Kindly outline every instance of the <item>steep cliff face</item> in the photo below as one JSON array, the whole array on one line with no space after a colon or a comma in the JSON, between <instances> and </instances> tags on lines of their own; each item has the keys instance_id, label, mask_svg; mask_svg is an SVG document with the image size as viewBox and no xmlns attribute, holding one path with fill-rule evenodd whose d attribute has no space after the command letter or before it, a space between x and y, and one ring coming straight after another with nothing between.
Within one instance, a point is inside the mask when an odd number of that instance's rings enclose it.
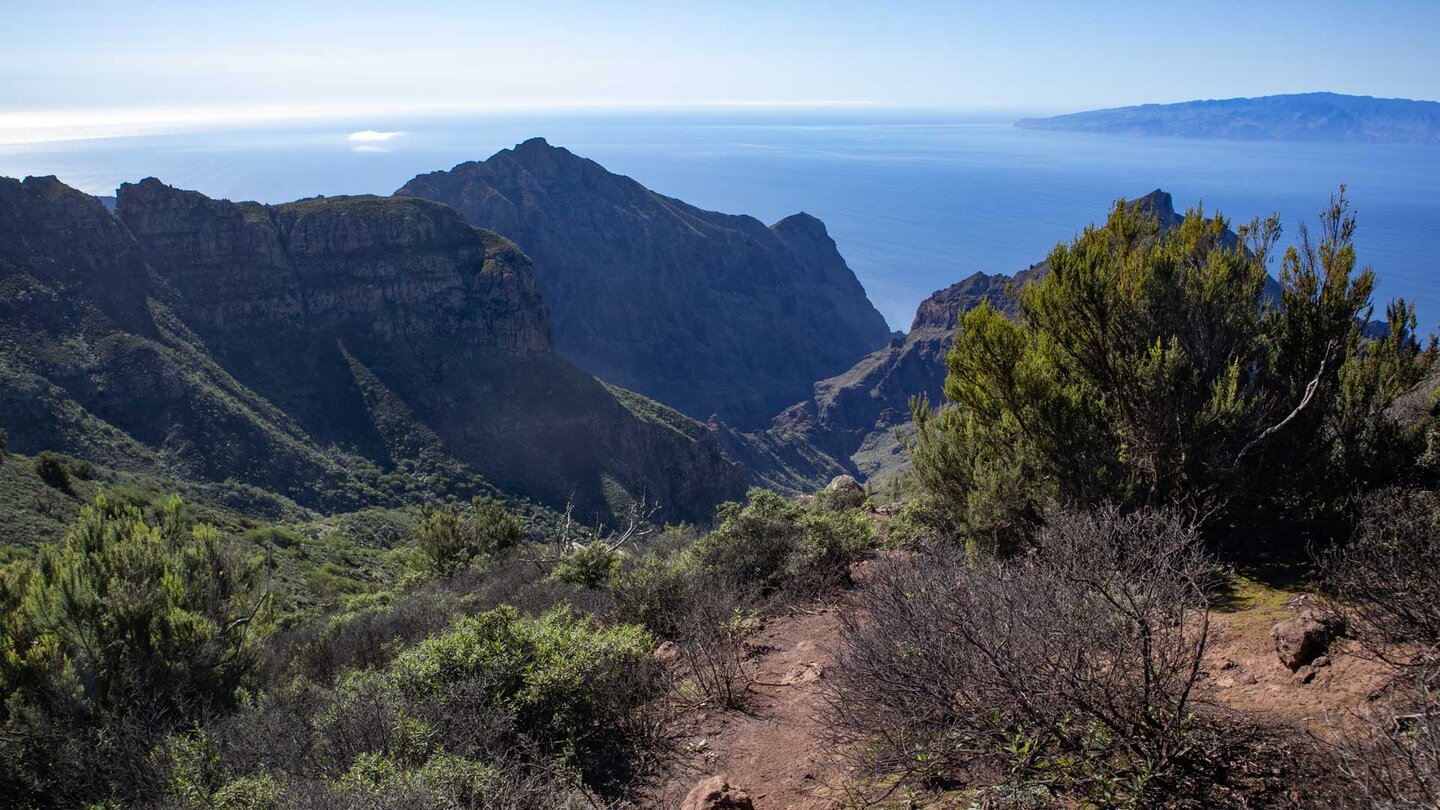
<instances>
[{"instance_id":1,"label":"steep cliff face","mask_svg":"<svg viewBox=\"0 0 1440 810\"><path fill-rule=\"evenodd\" d=\"M534 261L537 277L553 313L556 346L563 355L605 380L650 396L700 419L715 414L742 428L759 426L783 406L804 396L813 381L839 372L888 340L890 332L818 219L801 213L768 227L753 218L708 212L653 192L592 162L535 138L489 159L413 178L396 195L436 200L456 208L469 223L494 230L516 241Z\"/></svg>"},{"instance_id":2,"label":"steep cliff face","mask_svg":"<svg viewBox=\"0 0 1440 810\"><path fill-rule=\"evenodd\" d=\"M608 515L644 496L675 518L704 518L716 502L742 493L744 475L700 424L605 386L554 354L547 311L527 259L511 241L466 225L452 209L422 200L372 197L312 199L275 207L215 200L148 180L121 188L114 217L96 200L50 180L1 181L0 290L4 422L22 453L48 448L199 480L237 479L327 510L409 500L428 492L456 494L496 490L558 506L573 498L581 515Z\"/></svg>"}]
</instances>

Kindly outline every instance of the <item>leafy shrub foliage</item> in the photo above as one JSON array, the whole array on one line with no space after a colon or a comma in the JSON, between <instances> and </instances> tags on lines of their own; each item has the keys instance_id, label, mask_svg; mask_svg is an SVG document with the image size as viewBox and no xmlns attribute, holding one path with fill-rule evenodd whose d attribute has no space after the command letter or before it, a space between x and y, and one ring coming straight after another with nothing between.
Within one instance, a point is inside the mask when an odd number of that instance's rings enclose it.
<instances>
[{"instance_id":1,"label":"leafy shrub foliage","mask_svg":"<svg viewBox=\"0 0 1440 810\"><path fill-rule=\"evenodd\" d=\"M39 478L52 488L66 492L70 491L71 479L69 465L64 457L51 451L42 451L33 458L34 470Z\"/></svg>"},{"instance_id":2,"label":"leafy shrub foliage","mask_svg":"<svg viewBox=\"0 0 1440 810\"><path fill-rule=\"evenodd\" d=\"M171 729L230 708L256 657L248 632L265 601L257 590L256 571L225 552L217 532L206 526L186 526L178 498L169 498L152 514L112 506L102 494L84 513L61 545L42 549L33 567L9 571L0 592L0 687L5 699L0 714L0 779L7 795L41 806L76 806L87 797L117 793L122 797L142 786L144 757L156 740Z\"/></svg>"},{"instance_id":3,"label":"leafy shrub foliage","mask_svg":"<svg viewBox=\"0 0 1440 810\"><path fill-rule=\"evenodd\" d=\"M1342 192L1322 215L1318 244L1303 229L1301 243L1284 254L1278 303L1265 300L1267 256L1278 235L1277 218L1241 227L1239 240L1229 237L1227 220L1195 210L1166 233L1155 218L1120 201L1106 222L1051 252L1049 273L1020 292L1015 323L986 304L966 314L948 360L947 405L936 413L923 401L915 403L914 465L919 482L938 502L947 531L966 534L978 550L1012 554L1037 531L1052 506L1115 503L1127 508L1174 503L1200 516L1313 518L1350 503L1351 494L1404 469L1420 450L1419 442L1382 417L1383 408L1422 378L1435 353L1414 339L1414 310L1401 300L1388 308L1389 335L1366 341L1361 330L1371 315L1372 271L1355 272L1354 222Z\"/></svg>"},{"instance_id":4,"label":"leafy shrub foliage","mask_svg":"<svg viewBox=\"0 0 1440 810\"><path fill-rule=\"evenodd\" d=\"M594 588L606 583L619 567L621 559L620 552L602 540L594 540L571 550L563 555L556 563L550 577L558 581Z\"/></svg>"},{"instance_id":5,"label":"leafy shrub foliage","mask_svg":"<svg viewBox=\"0 0 1440 810\"><path fill-rule=\"evenodd\" d=\"M417 532L417 543L431 571L438 575L448 576L478 559L483 559L515 546L523 539L523 527L498 500L491 498L476 498L467 514L452 507L429 510L422 517Z\"/></svg>"},{"instance_id":6,"label":"leafy shrub foliage","mask_svg":"<svg viewBox=\"0 0 1440 810\"><path fill-rule=\"evenodd\" d=\"M167 780L172 795L193 794L212 802L224 793L279 787L280 806L309 806L313 801L336 802L346 796L368 806L490 806L558 807L579 796L578 782L604 783L623 774L631 747L645 731L644 708L660 691L660 669L653 656L653 639L633 624L604 626L561 607L533 619L508 606L457 619L445 630L401 651L382 668L345 670L333 689L319 689L302 678L266 696L259 704L211 728L204 741L214 755L196 756L196 744L183 738L173 741ZM569 773L576 782L567 787L551 771Z\"/></svg>"},{"instance_id":7,"label":"leafy shrub foliage","mask_svg":"<svg viewBox=\"0 0 1440 810\"><path fill-rule=\"evenodd\" d=\"M863 513L857 511L839 512L824 507L809 509L767 490L753 489L746 504L726 503L718 507L716 528L694 545L696 562L708 574L724 583L776 587L785 584L811 586L848 580L848 565L875 542L873 529Z\"/></svg>"}]
</instances>

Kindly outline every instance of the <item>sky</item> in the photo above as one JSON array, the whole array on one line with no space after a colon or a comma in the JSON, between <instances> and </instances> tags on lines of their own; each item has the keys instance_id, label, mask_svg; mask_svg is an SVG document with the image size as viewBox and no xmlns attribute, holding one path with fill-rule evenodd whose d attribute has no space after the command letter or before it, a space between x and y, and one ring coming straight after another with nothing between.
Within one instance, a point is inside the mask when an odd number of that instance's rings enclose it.
<instances>
[{"instance_id":1,"label":"sky","mask_svg":"<svg viewBox=\"0 0 1440 810\"><path fill-rule=\"evenodd\" d=\"M0 143L339 116L357 113L679 106L763 106L916 107L1024 113L1054 113L1128 104L1319 90L1409 98L1440 99L1439 2L1113 2L847 2L681 2L454 2L254 0L231 2L0 0Z\"/></svg>"}]
</instances>

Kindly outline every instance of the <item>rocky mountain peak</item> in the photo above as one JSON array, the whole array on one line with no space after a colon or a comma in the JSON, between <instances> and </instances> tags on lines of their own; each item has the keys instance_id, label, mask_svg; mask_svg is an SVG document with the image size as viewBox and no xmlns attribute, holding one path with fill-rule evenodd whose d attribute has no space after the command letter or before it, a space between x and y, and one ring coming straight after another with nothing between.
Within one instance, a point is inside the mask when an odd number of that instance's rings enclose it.
<instances>
[{"instance_id":1,"label":"rocky mountain peak","mask_svg":"<svg viewBox=\"0 0 1440 810\"><path fill-rule=\"evenodd\" d=\"M889 330L820 221L806 213L789 217L768 228L754 218L707 211L662 195L542 139L532 139L484 160L417 177L396 192L397 196L422 197L454 206L468 223L509 236L533 259L540 286L552 310L557 349L580 366L610 382L640 392L700 419L716 413L732 424L747 428L761 425L780 408L805 396L814 380L836 374L889 339Z\"/></svg>"}]
</instances>

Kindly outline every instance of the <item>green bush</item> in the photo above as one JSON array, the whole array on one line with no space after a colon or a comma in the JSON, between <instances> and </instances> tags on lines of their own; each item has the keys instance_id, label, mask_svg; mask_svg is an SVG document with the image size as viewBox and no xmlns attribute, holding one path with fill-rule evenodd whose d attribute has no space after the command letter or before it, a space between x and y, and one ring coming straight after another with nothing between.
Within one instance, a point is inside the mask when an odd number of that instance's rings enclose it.
<instances>
[{"instance_id":1,"label":"green bush","mask_svg":"<svg viewBox=\"0 0 1440 810\"><path fill-rule=\"evenodd\" d=\"M50 487L66 492L70 491L71 481L69 466L65 457L51 451L42 451L33 458L34 470L39 478Z\"/></svg>"},{"instance_id":2,"label":"green bush","mask_svg":"<svg viewBox=\"0 0 1440 810\"><path fill-rule=\"evenodd\" d=\"M596 540L566 552L556 563L549 577L557 581L579 585L590 588L595 588L607 582L618 569L621 562L621 555L618 550L611 548L604 540Z\"/></svg>"},{"instance_id":3,"label":"green bush","mask_svg":"<svg viewBox=\"0 0 1440 810\"><path fill-rule=\"evenodd\" d=\"M723 504L717 509L715 529L695 544L694 551L698 562L712 574L729 583L777 585L786 570L790 555L797 545L800 519L805 512L799 504L767 490L752 489L745 504L733 502Z\"/></svg>"},{"instance_id":4,"label":"green bush","mask_svg":"<svg viewBox=\"0 0 1440 810\"><path fill-rule=\"evenodd\" d=\"M516 731L555 754L562 754L584 773L594 774L606 766L605 757L622 743L634 712L658 692L660 671L652 653L654 640L643 628L631 625L603 627L562 607L536 619L522 618L514 608L503 607L456 621L445 633L422 642L395 659L389 670L390 681L403 697L414 702L433 698L459 682L484 683L494 701L512 715Z\"/></svg>"},{"instance_id":5,"label":"green bush","mask_svg":"<svg viewBox=\"0 0 1440 810\"><path fill-rule=\"evenodd\" d=\"M935 414L923 399L914 407L917 426L911 445L919 484L942 504L948 532L969 536L980 550L1009 554L1030 541L1048 511L1062 505L1091 507L1112 502L1128 508L1176 503L1215 520L1312 520L1348 508L1356 491L1409 469L1421 446L1383 416L1389 402L1423 378L1435 354L1414 339L1414 311L1401 300L1389 308L1390 334L1380 341L1363 339L1362 328L1371 315L1372 271L1355 272L1354 222L1342 193L1323 214L1321 240L1314 246L1307 235L1284 256L1279 307L1266 304L1267 254L1279 236L1278 218L1242 227L1239 241L1227 237L1227 220L1192 210L1180 225L1163 232L1157 219L1120 202L1107 222L1050 253L1048 274L1019 293L1019 316L1013 323L987 303L965 314L948 360L947 405Z\"/></svg>"},{"instance_id":6,"label":"green bush","mask_svg":"<svg viewBox=\"0 0 1440 810\"><path fill-rule=\"evenodd\" d=\"M875 542L874 532L865 513L856 510L838 512L824 506L805 508L768 490L751 490L747 504L726 503L717 510L717 527L692 548L697 563L716 579L734 585L756 585L776 588L788 584L808 587L844 579L846 567Z\"/></svg>"},{"instance_id":7,"label":"green bush","mask_svg":"<svg viewBox=\"0 0 1440 810\"><path fill-rule=\"evenodd\" d=\"M234 706L237 690L255 662L251 624L265 600L256 591L256 571L223 550L218 532L207 526L187 526L179 498L170 498L148 521L136 507L115 508L102 495L84 511L61 545L43 547L30 571L11 572L0 592L0 694L0 758L8 788L17 794L75 806L103 797L143 795L148 788L136 776L153 743L175 728Z\"/></svg>"},{"instance_id":8,"label":"green bush","mask_svg":"<svg viewBox=\"0 0 1440 810\"><path fill-rule=\"evenodd\" d=\"M692 593L703 573L693 554L682 551L671 552L651 551L635 559L614 574L608 587L621 613L627 620L639 622L656 634L673 639L686 615Z\"/></svg>"},{"instance_id":9,"label":"green bush","mask_svg":"<svg viewBox=\"0 0 1440 810\"><path fill-rule=\"evenodd\" d=\"M280 549L288 549L296 547L303 543L304 539L299 533L284 527L273 525L268 525L247 531L244 536L245 540L262 547L272 547Z\"/></svg>"},{"instance_id":10,"label":"green bush","mask_svg":"<svg viewBox=\"0 0 1440 810\"><path fill-rule=\"evenodd\" d=\"M875 532L867 514L857 509L840 512L823 509L807 512L798 522L798 541L787 562L786 575L792 584L814 589L849 580L848 566L875 545Z\"/></svg>"},{"instance_id":11,"label":"green bush","mask_svg":"<svg viewBox=\"0 0 1440 810\"><path fill-rule=\"evenodd\" d=\"M475 498L468 513L462 513L453 507L429 510L422 516L417 532L417 543L431 571L442 576L450 575L463 568L516 545L523 539L523 528L519 521L509 513L501 502L492 498Z\"/></svg>"}]
</instances>

